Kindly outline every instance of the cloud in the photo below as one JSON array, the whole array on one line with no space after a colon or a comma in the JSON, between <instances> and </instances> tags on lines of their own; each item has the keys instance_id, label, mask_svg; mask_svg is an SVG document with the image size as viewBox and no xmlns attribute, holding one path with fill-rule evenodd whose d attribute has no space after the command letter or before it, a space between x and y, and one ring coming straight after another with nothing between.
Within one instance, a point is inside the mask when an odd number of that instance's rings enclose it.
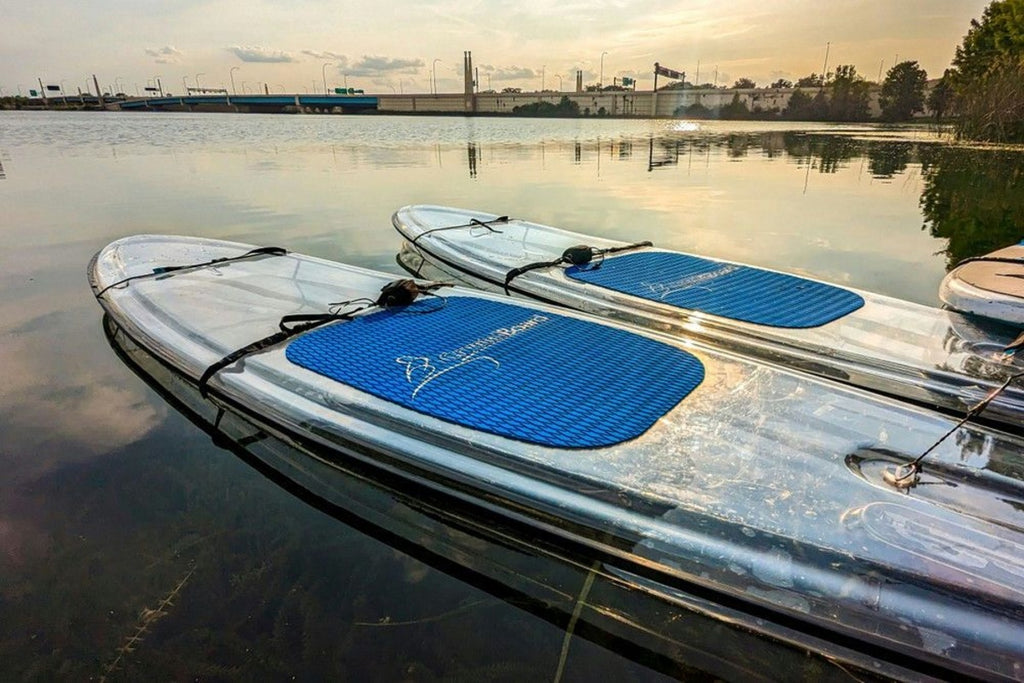
<instances>
[{"instance_id":1,"label":"cloud","mask_svg":"<svg viewBox=\"0 0 1024 683\"><path fill-rule=\"evenodd\" d=\"M507 67L490 67L489 72L493 80L520 80L540 77L540 72L526 67L511 66Z\"/></svg>"},{"instance_id":2,"label":"cloud","mask_svg":"<svg viewBox=\"0 0 1024 683\"><path fill-rule=\"evenodd\" d=\"M249 47L233 46L225 49L231 52L243 62L272 63L284 63L297 61L290 53L278 50L272 50L260 47Z\"/></svg>"},{"instance_id":3,"label":"cloud","mask_svg":"<svg viewBox=\"0 0 1024 683\"><path fill-rule=\"evenodd\" d=\"M386 57L364 55L360 60L354 63L347 73L354 76L378 76L385 73L414 73L420 68L426 66L422 59L417 59L390 58Z\"/></svg>"},{"instance_id":4,"label":"cloud","mask_svg":"<svg viewBox=\"0 0 1024 683\"><path fill-rule=\"evenodd\" d=\"M177 63L184 54L172 46L165 46L160 48L147 48L144 50L146 55L150 56L155 58L154 62L162 64Z\"/></svg>"},{"instance_id":5,"label":"cloud","mask_svg":"<svg viewBox=\"0 0 1024 683\"><path fill-rule=\"evenodd\" d=\"M301 50L301 54L306 55L318 60L333 60L340 65L347 65L349 59L344 55L330 51Z\"/></svg>"}]
</instances>

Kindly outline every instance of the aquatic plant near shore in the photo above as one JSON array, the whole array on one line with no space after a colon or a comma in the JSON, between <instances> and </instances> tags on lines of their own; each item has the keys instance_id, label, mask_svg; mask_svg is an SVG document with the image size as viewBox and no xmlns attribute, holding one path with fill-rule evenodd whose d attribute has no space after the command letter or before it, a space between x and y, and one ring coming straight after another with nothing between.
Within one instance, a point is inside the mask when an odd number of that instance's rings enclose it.
<instances>
[{"instance_id":1,"label":"aquatic plant near shore","mask_svg":"<svg viewBox=\"0 0 1024 683\"><path fill-rule=\"evenodd\" d=\"M143 608L139 615L139 619L134 629L124 640L121 645L116 651L116 656L105 668L99 679L100 683L104 683L109 675L117 670L124 658L135 650L139 642L143 640L144 635L159 619L168 614L168 608L172 606L174 601L195 570L194 565L158 604L155 609Z\"/></svg>"}]
</instances>

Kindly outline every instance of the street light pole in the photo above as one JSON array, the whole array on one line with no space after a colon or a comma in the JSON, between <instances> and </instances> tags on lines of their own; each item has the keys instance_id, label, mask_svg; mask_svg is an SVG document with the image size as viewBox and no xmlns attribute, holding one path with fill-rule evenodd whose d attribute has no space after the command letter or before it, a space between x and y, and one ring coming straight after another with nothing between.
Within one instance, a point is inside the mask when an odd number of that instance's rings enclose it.
<instances>
[{"instance_id":1,"label":"street light pole","mask_svg":"<svg viewBox=\"0 0 1024 683\"><path fill-rule=\"evenodd\" d=\"M237 66L234 66L229 69L229 77L231 82L232 92L233 95L238 95L236 90L235 85L233 78L233 72L241 68Z\"/></svg>"},{"instance_id":2,"label":"street light pole","mask_svg":"<svg viewBox=\"0 0 1024 683\"><path fill-rule=\"evenodd\" d=\"M559 91L562 91L562 79L561 75L557 74L555 74L559 81Z\"/></svg>"},{"instance_id":3,"label":"street light pole","mask_svg":"<svg viewBox=\"0 0 1024 683\"><path fill-rule=\"evenodd\" d=\"M829 54L830 42L826 42L826 50L821 81L823 87L826 81L827 68L828 58Z\"/></svg>"},{"instance_id":4,"label":"street light pole","mask_svg":"<svg viewBox=\"0 0 1024 683\"><path fill-rule=\"evenodd\" d=\"M328 62L322 64L322 75L324 91L324 94L327 95L326 72L326 67L329 65L333 65L333 63Z\"/></svg>"},{"instance_id":5,"label":"street light pole","mask_svg":"<svg viewBox=\"0 0 1024 683\"><path fill-rule=\"evenodd\" d=\"M437 94L436 68L436 63L443 60L439 58L434 58L432 65L432 70L433 90L434 90L433 94Z\"/></svg>"},{"instance_id":6,"label":"street light pole","mask_svg":"<svg viewBox=\"0 0 1024 683\"><path fill-rule=\"evenodd\" d=\"M184 92L183 94L187 96L189 93L189 89L187 85L187 76L183 76L182 79L183 84Z\"/></svg>"},{"instance_id":7,"label":"street light pole","mask_svg":"<svg viewBox=\"0 0 1024 683\"><path fill-rule=\"evenodd\" d=\"M196 86L197 90L201 90L201 86L199 78L202 75L207 75L204 73L206 72L196 73L195 78Z\"/></svg>"},{"instance_id":8,"label":"street light pole","mask_svg":"<svg viewBox=\"0 0 1024 683\"><path fill-rule=\"evenodd\" d=\"M603 86L603 61L604 57L609 52L605 51L601 53L600 64L600 71L599 84L598 82L599 87Z\"/></svg>"}]
</instances>

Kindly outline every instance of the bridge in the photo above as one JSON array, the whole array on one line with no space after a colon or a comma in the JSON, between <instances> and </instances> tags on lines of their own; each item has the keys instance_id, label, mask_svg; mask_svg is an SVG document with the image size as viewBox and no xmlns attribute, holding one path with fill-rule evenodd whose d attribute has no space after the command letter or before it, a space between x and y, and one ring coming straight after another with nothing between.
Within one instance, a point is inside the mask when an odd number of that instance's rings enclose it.
<instances>
[{"instance_id":1,"label":"bridge","mask_svg":"<svg viewBox=\"0 0 1024 683\"><path fill-rule=\"evenodd\" d=\"M308 95L292 94L268 95L250 94L238 95L216 94L212 95L196 95L132 98L116 103L119 108L126 111L209 111L267 113L358 113L378 110L379 97L360 95Z\"/></svg>"}]
</instances>

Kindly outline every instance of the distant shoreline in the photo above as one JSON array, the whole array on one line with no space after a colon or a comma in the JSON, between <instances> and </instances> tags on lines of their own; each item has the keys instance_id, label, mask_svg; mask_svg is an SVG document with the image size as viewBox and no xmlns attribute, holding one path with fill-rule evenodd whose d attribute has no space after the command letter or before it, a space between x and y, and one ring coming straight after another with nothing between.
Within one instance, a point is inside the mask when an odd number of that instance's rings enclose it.
<instances>
[{"instance_id":1,"label":"distant shoreline","mask_svg":"<svg viewBox=\"0 0 1024 683\"><path fill-rule=\"evenodd\" d=\"M609 90L571 93L551 91L521 93L330 95L289 94L199 95L148 97L105 98L102 103L95 95L51 98L46 102L36 99L5 97L0 104L5 109L70 110L175 111L241 113L349 114L509 117L538 118L694 119L819 121L823 119L786 116L786 109L794 93L816 94L820 88L782 88L718 89L675 89L652 91ZM867 116L852 121L880 120L879 85L869 88ZM935 116L927 109L912 120L923 120ZM560 110L567 102L572 111Z\"/></svg>"}]
</instances>

